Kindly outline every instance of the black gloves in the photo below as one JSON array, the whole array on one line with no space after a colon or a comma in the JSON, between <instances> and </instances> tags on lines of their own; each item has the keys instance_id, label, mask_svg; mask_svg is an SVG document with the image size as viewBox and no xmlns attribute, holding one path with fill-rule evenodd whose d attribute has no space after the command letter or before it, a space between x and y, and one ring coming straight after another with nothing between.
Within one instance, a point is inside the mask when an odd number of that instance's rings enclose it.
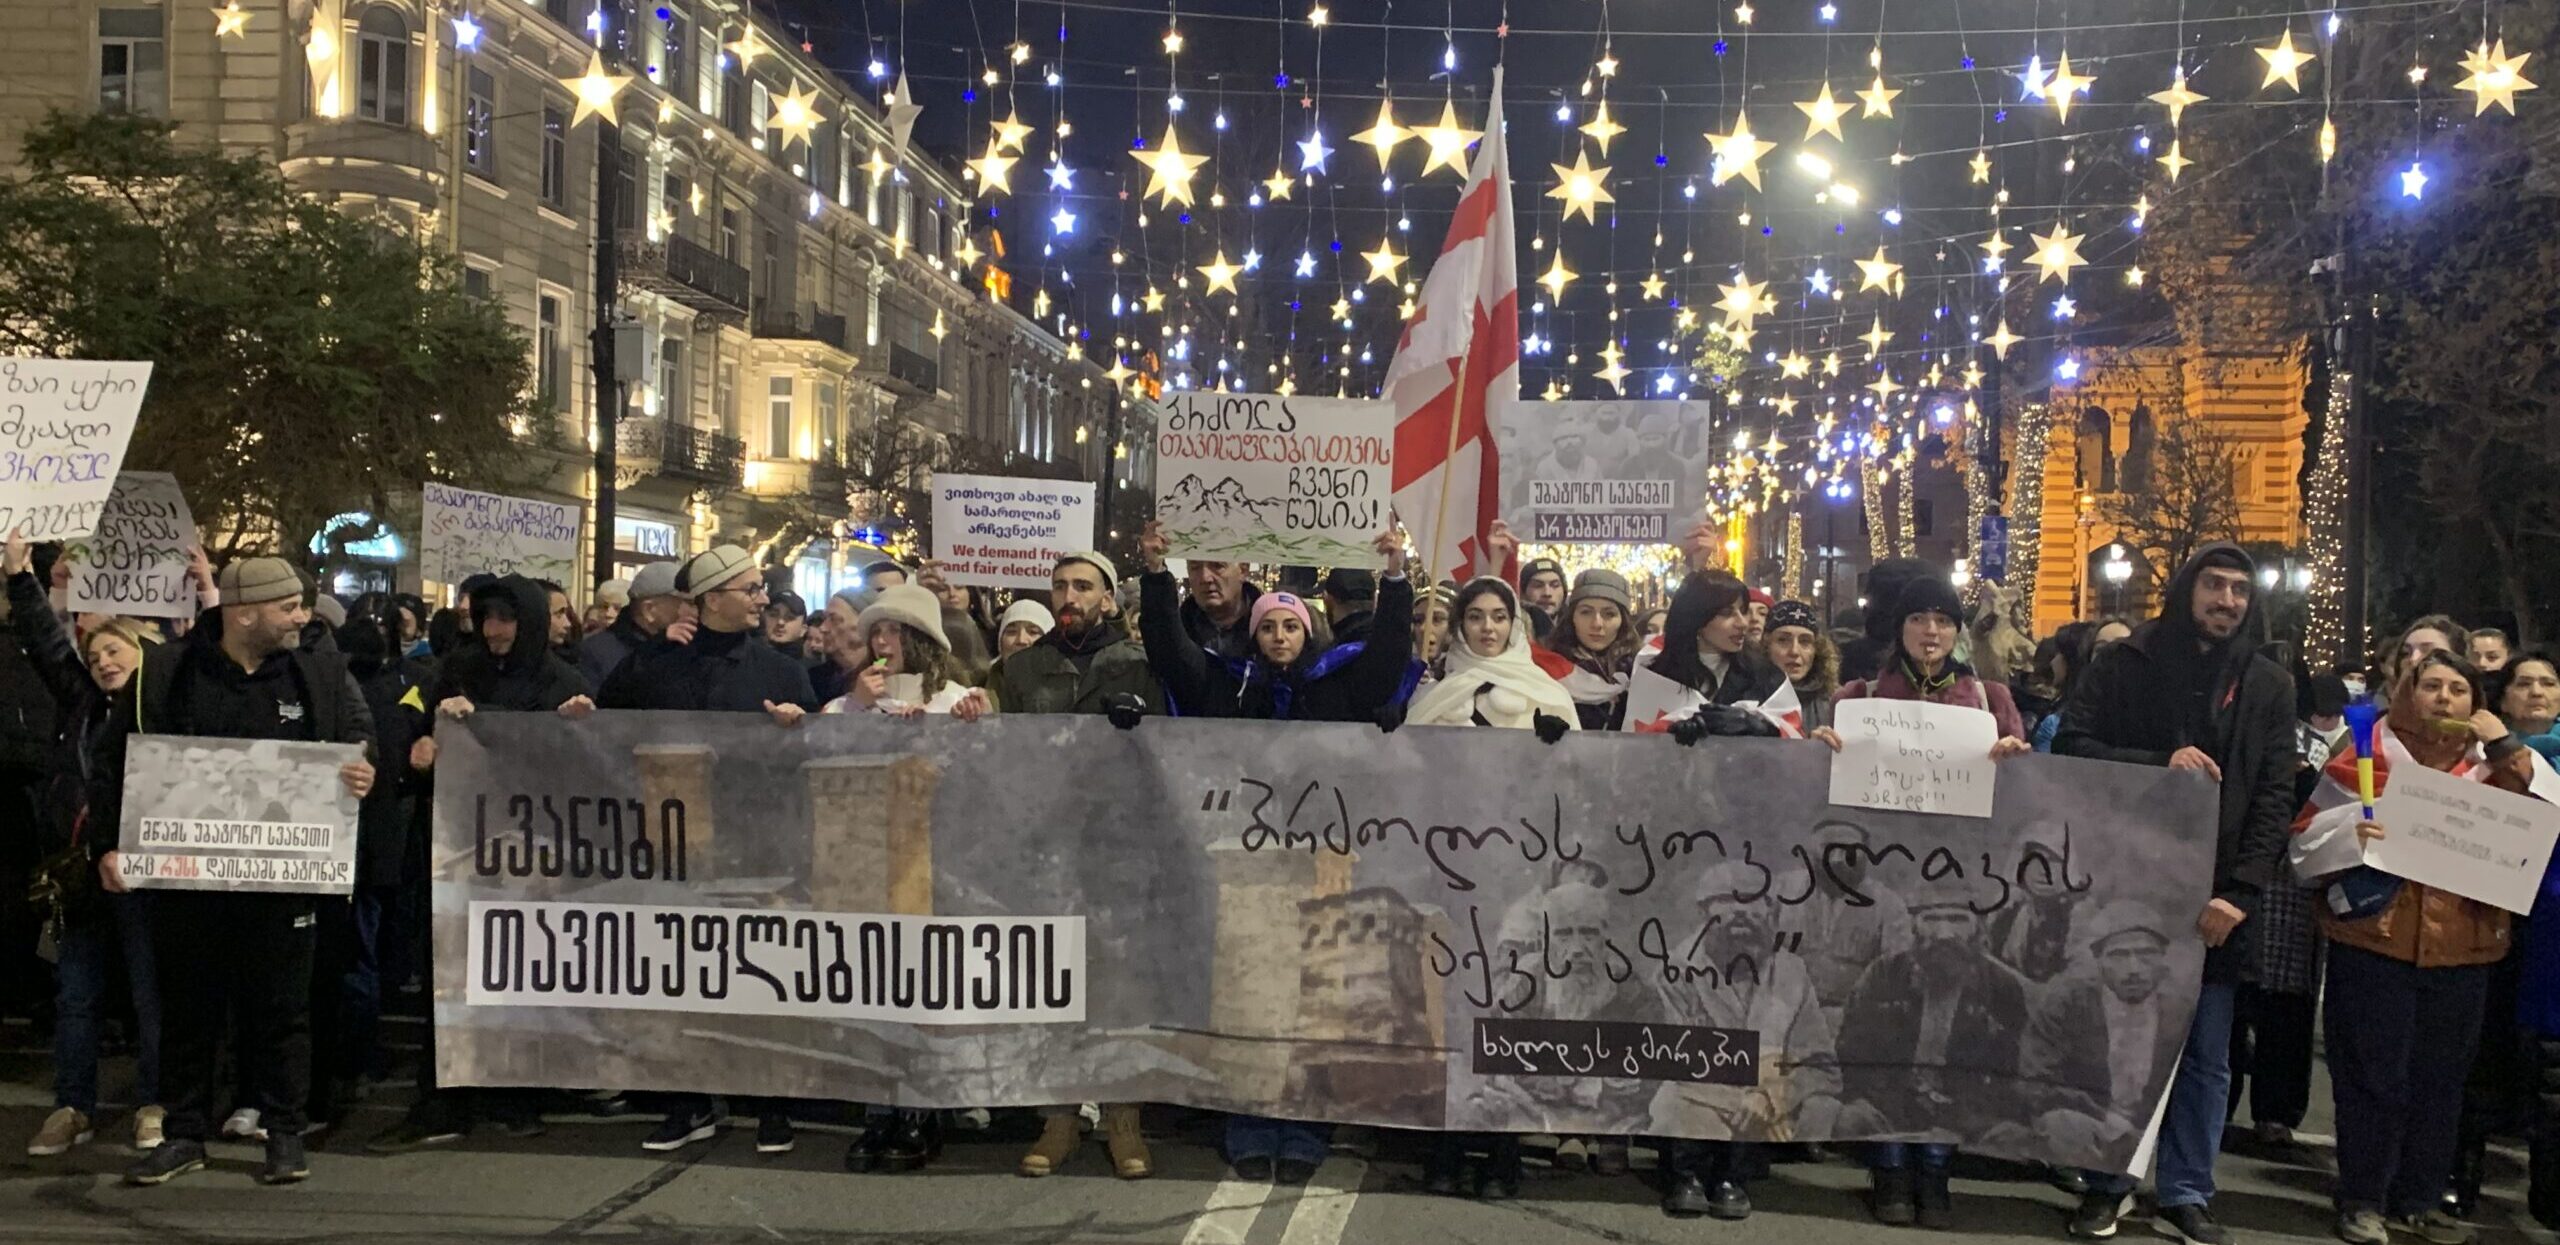
<instances>
[{"instance_id":1,"label":"black gloves","mask_svg":"<svg viewBox=\"0 0 2560 1245\"><path fill-rule=\"evenodd\" d=\"M1145 715L1144 703L1134 695L1124 693L1105 700L1107 718L1116 729L1125 730L1134 730Z\"/></svg>"},{"instance_id":2,"label":"black gloves","mask_svg":"<svg viewBox=\"0 0 2560 1245\"><path fill-rule=\"evenodd\" d=\"M1682 746L1693 746L1705 737L1780 737L1782 733L1773 722L1754 710L1724 705L1702 706L1695 714L1672 723L1671 734Z\"/></svg>"},{"instance_id":3,"label":"black gloves","mask_svg":"<svg viewBox=\"0 0 2560 1245\"><path fill-rule=\"evenodd\" d=\"M1542 712L1535 712L1533 716L1533 728L1538 738L1544 743L1552 745L1562 740L1570 729L1570 725L1562 718Z\"/></svg>"}]
</instances>

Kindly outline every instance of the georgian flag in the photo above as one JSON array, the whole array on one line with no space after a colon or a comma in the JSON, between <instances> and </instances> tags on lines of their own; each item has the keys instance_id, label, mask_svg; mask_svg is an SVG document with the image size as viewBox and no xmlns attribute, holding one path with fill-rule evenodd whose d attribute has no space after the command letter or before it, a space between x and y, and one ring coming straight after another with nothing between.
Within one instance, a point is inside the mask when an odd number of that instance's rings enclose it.
<instances>
[{"instance_id":1,"label":"georgian flag","mask_svg":"<svg viewBox=\"0 0 2560 1245\"><path fill-rule=\"evenodd\" d=\"M2293 823L2290 858L2298 877L2309 879L2330 876L2364 864L2363 845L2355 827L2363 818L2355 751L2349 747L2335 754L2322 769L2322 779ZM2374 758L2375 793L2378 800L2386 788L2390 769L2397 764L2417 764L2408 750L2387 726L2378 726L2375 733L2380 742L2379 755ZM2537 753L2525 751L2533 771L2529 793L2547 802L2560 803L2560 775ZM2493 770L2476 744L2454 773L2474 781L2487 782Z\"/></svg>"}]
</instances>

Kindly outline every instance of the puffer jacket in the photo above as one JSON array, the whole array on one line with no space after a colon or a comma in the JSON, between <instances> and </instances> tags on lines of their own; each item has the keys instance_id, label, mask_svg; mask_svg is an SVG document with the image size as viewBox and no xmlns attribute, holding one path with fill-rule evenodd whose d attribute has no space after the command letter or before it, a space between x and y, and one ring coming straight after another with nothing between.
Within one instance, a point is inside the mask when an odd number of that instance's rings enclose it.
<instances>
[{"instance_id":1,"label":"puffer jacket","mask_svg":"<svg viewBox=\"0 0 2560 1245\"><path fill-rule=\"evenodd\" d=\"M2323 912L2320 926L2329 940L2424 968L2455 967L2495 963L2508 955L2512 941L2511 920L2507 911L2451 892L2405 880L2386 908L2372 917L2347 922ZM2527 791L2532 770L2525 750L2510 735L2490 760L2460 763L2448 772L2465 775L2475 763L2489 765L2488 785L2519 793ZM2355 760L2351 749L2330 761L2328 776L2352 788L2356 781ZM2375 788L2378 798L2389 782L2387 757L2376 763ZM2295 833L2301 833L2318 809L2307 803L2295 819Z\"/></svg>"}]
</instances>

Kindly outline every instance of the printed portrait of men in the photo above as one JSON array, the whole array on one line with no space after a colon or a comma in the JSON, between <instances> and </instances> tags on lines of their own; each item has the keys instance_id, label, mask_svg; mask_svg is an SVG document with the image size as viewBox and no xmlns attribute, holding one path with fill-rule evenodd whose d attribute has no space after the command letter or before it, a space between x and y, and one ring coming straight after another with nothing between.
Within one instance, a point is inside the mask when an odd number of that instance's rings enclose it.
<instances>
[{"instance_id":1,"label":"printed portrait of men","mask_svg":"<svg viewBox=\"0 0 2560 1245\"><path fill-rule=\"evenodd\" d=\"M1785 1142L1801 1136L1828 1137L1840 1112L1840 1074L1831 1030L1820 1006L1805 959L1777 945L1778 903L1775 890L1750 901L1738 897L1767 888L1765 876L1750 866L1731 861L1703 872L1695 892L1704 934L1697 959L1715 967L1715 976L1661 987L1676 1023L1756 1033L1760 1084L1750 1087L1666 1082L1651 1104L1652 1132L1666 1135L1719 1130L1732 1140ZM1701 1130L1708 1119L1719 1127Z\"/></svg>"},{"instance_id":2,"label":"printed portrait of men","mask_svg":"<svg viewBox=\"0 0 2560 1245\"><path fill-rule=\"evenodd\" d=\"M2105 905L2089 923L2086 940L2087 965L2054 984L2038 1007L2021 1052L2021 1074L2041 1097L2044 1107L2036 1127L2054 1154L2079 1166L2098 1167L2104 1150L2139 1135L2149 1122L2157 1092L2166 1088L2185 1035L2163 1013L2169 967L2170 926L2145 904L2123 899Z\"/></svg>"},{"instance_id":3,"label":"printed portrait of men","mask_svg":"<svg viewBox=\"0 0 2560 1245\"><path fill-rule=\"evenodd\" d=\"M1863 974L1847 1002L1837 1044L1849 1106L1841 1116L1846 1135L1885 1137L1951 1132L1970 1138L2001 1122L2024 1118L2018 1076L2021 1035L2028 1020L2025 986L2015 973L1983 950L1983 919L1974 911L1972 887L1964 877L1915 882L1906 899L1910 924L1910 949L1880 959Z\"/></svg>"},{"instance_id":4,"label":"printed portrait of men","mask_svg":"<svg viewBox=\"0 0 2560 1245\"><path fill-rule=\"evenodd\" d=\"M1531 1002L1517 1011L1488 1008L1484 1015L1528 1019L1641 1021L1662 1019L1665 1005L1642 971L1608 950L1612 935L1609 895L1584 881L1568 879L1517 900L1504 913L1492 953L1495 999L1515 1002L1528 995ZM1463 1060L1452 1064L1452 1078L1474 1082L1466 1095L1469 1110L1484 1128L1500 1131L1547 1131L1548 1121L1571 1132L1611 1135L1642 1131L1653 1084L1628 1078L1474 1076ZM1613 971L1626 980L1611 981Z\"/></svg>"},{"instance_id":5,"label":"printed portrait of men","mask_svg":"<svg viewBox=\"0 0 2560 1245\"><path fill-rule=\"evenodd\" d=\"M1782 913L1781 922L1806 962L1831 1032L1839 1034L1846 1004L1862 975L1874 964L1911 949L1912 919L1899 894L1875 875L1869 856L1870 836L1862 826L1836 819L1821 823L1808 850L1812 862L1813 896ZM1779 885L1799 889L1803 883L1789 876Z\"/></svg>"},{"instance_id":6,"label":"printed portrait of men","mask_svg":"<svg viewBox=\"0 0 2560 1245\"><path fill-rule=\"evenodd\" d=\"M2067 826L2058 820L2042 819L2026 827L2015 877L2019 887L2008 904L1990 918L1987 942L1994 955L2030 982L2041 985L2063 975L2085 951L2085 942L2074 937L2074 927L2084 893L2069 889L2064 860Z\"/></svg>"}]
</instances>

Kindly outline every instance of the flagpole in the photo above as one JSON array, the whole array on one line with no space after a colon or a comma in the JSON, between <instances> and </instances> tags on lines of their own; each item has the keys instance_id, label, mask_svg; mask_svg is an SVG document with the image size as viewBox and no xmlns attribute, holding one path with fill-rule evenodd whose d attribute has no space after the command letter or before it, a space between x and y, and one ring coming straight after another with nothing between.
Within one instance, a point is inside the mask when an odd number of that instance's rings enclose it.
<instances>
[{"instance_id":1,"label":"flagpole","mask_svg":"<svg viewBox=\"0 0 2560 1245\"><path fill-rule=\"evenodd\" d=\"M1469 325L1468 347L1458 356L1451 393L1452 399L1447 446L1442 460L1443 486L1440 490L1431 543L1426 549L1426 557L1435 556L1442 547L1450 496L1454 488L1456 464L1454 458L1461 436L1468 355L1472 354L1472 324ZM1427 575L1435 569L1426 565L1424 569Z\"/></svg>"}]
</instances>

